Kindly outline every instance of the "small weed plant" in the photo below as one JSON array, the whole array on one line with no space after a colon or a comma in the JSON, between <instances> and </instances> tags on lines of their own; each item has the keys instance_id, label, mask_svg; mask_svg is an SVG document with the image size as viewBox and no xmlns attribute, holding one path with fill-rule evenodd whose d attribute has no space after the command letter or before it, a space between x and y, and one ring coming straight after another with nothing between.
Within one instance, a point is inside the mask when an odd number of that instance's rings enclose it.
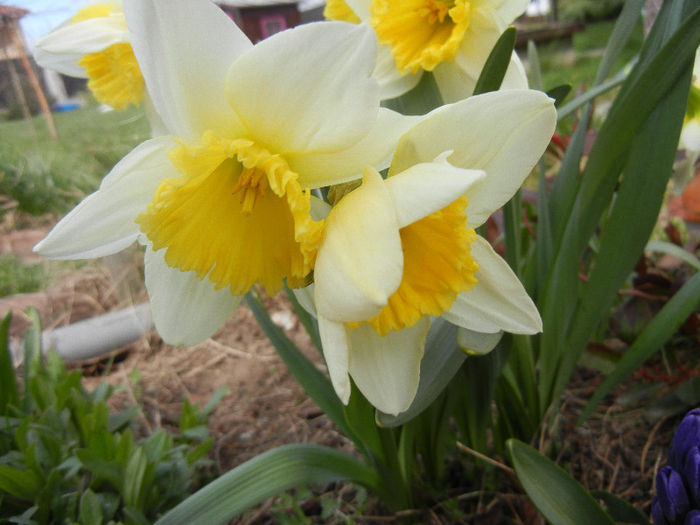
<instances>
[{"instance_id":1,"label":"small weed plant","mask_svg":"<svg viewBox=\"0 0 700 525\"><path fill-rule=\"evenodd\" d=\"M31 524L64 523L99 524L106 523L147 524L178 503L206 481L210 463L206 458L213 441L206 430L207 416L220 397L216 396L203 409L185 402L180 419L179 432L175 435L160 429L141 439L135 436L138 407L119 412L110 412L107 402L114 388L102 382L92 393L81 387L81 371L68 371L60 356L53 352L43 355L40 346L40 330L36 313L29 311L34 322L26 334L24 346L24 361L21 377L16 377L8 347L9 314L0 325L0 522Z\"/></svg>"}]
</instances>

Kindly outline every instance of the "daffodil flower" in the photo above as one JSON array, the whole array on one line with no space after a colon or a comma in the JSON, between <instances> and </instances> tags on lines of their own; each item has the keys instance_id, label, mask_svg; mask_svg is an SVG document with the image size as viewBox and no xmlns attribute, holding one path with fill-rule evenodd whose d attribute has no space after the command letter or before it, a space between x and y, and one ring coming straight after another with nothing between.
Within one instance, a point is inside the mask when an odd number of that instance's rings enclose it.
<instances>
[{"instance_id":1,"label":"daffodil flower","mask_svg":"<svg viewBox=\"0 0 700 525\"><path fill-rule=\"evenodd\" d=\"M342 198L326 217L325 235L317 257L312 294L330 377L340 399L347 404L350 394L349 374L369 401L382 412L395 415L407 409L415 396L426 337L433 317L441 316L461 327L480 334L496 334L503 331L528 335L542 330L540 315L520 282L504 260L474 230L514 194L545 149L554 130L556 115L552 100L539 91L511 90L475 96L435 110L401 137L386 181L372 169L365 170L362 186Z\"/></svg>"},{"instance_id":2,"label":"daffodil flower","mask_svg":"<svg viewBox=\"0 0 700 525\"><path fill-rule=\"evenodd\" d=\"M358 178L365 164L386 167L399 135L408 127L406 118L379 107L378 86L372 76L377 41L369 28L343 23L318 23L279 33L255 46L217 6L205 0L124 0L124 11L131 35L131 43L155 107L170 133L141 143L112 169L96 192L86 198L58 224L34 250L43 255L59 259L98 257L122 250L138 239L146 244L145 277L156 327L166 342L190 346L209 336L228 318L244 294L257 282L273 293L281 288L284 279L292 286L302 285L313 267L323 225L310 217L310 189Z\"/></svg>"},{"instance_id":3,"label":"daffodil flower","mask_svg":"<svg viewBox=\"0 0 700 525\"><path fill-rule=\"evenodd\" d=\"M98 101L118 109L123 109L131 104L138 105L144 97L144 80L130 44L130 33L128 29L121 0L113 0L108 2L90 5L80 10L72 17L42 38L36 44L34 55L39 65L73 77L88 78L88 86Z\"/></svg>"},{"instance_id":4,"label":"daffodil flower","mask_svg":"<svg viewBox=\"0 0 700 525\"><path fill-rule=\"evenodd\" d=\"M380 53L375 74L382 87L383 98L391 98L401 95L416 85L424 71L432 71L444 101L453 102L471 95L488 56L500 35L527 8L528 0L407 0L399 2L388 0L329 0L324 12L325 18L367 22L375 29L380 45ZM524 67L514 52L503 83L503 89L528 88Z\"/></svg>"}]
</instances>

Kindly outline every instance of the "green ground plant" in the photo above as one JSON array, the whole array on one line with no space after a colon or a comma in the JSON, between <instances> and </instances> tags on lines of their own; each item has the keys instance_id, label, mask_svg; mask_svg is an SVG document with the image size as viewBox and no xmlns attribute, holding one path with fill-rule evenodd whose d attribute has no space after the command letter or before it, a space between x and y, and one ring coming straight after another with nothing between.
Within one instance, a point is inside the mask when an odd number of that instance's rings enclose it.
<instances>
[{"instance_id":1,"label":"green ground plant","mask_svg":"<svg viewBox=\"0 0 700 525\"><path fill-rule=\"evenodd\" d=\"M121 412L111 412L107 404L114 388L102 382L92 393L81 387L81 371L69 372L61 358L53 352L43 355L40 346L40 329L36 312L29 311L33 323L25 335L23 367L19 376L15 374L8 346L9 314L0 325L0 522L31 524L76 523L95 525L106 523L145 524L150 523L209 479L211 462L205 458L213 442L207 431L207 417L220 397L217 393L203 409L185 402L181 415L178 432L173 435L162 428L145 437L139 437L137 406Z\"/></svg>"}]
</instances>

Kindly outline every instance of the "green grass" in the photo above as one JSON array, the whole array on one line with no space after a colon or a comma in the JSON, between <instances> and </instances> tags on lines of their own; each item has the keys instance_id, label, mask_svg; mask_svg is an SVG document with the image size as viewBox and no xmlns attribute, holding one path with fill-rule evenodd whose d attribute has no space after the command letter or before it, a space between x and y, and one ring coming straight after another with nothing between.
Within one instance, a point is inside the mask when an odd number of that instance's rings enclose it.
<instances>
[{"instance_id":1,"label":"green grass","mask_svg":"<svg viewBox=\"0 0 700 525\"><path fill-rule=\"evenodd\" d=\"M25 264L17 257L13 255L0 255L0 297L21 293L28 293L40 291L45 286L48 281L48 270L44 264Z\"/></svg>"},{"instance_id":2,"label":"green grass","mask_svg":"<svg viewBox=\"0 0 700 525\"><path fill-rule=\"evenodd\" d=\"M148 137L149 129L147 120L141 109L131 108L123 112L100 113L93 104L73 112L54 114L59 139L55 141L49 136L44 118L40 116L34 118L31 126L25 120L0 122L0 193L18 201L18 210L32 214L54 213L62 214L68 211L83 197L96 189L103 176L127 153L137 144Z\"/></svg>"}]
</instances>

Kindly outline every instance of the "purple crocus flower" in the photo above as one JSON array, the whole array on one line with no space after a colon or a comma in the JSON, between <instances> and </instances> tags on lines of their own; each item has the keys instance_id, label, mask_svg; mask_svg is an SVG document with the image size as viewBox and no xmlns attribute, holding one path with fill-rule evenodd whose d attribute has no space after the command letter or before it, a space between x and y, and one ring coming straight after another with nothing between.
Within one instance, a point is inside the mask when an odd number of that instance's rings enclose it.
<instances>
[{"instance_id":1,"label":"purple crocus flower","mask_svg":"<svg viewBox=\"0 0 700 525\"><path fill-rule=\"evenodd\" d=\"M651 512L654 525L700 525L700 409L694 409L687 413L675 432L669 448L668 464L659 470L656 477L656 485L657 495L653 498Z\"/></svg>"},{"instance_id":2,"label":"purple crocus flower","mask_svg":"<svg viewBox=\"0 0 700 525\"><path fill-rule=\"evenodd\" d=\"M669 449L668 464L672 466L676 471L681 472L684 467L686 453L693 447L700 445L700 408L694 409L688 412L678 427L671 442Z\"/></svg>"}]
</instances>

